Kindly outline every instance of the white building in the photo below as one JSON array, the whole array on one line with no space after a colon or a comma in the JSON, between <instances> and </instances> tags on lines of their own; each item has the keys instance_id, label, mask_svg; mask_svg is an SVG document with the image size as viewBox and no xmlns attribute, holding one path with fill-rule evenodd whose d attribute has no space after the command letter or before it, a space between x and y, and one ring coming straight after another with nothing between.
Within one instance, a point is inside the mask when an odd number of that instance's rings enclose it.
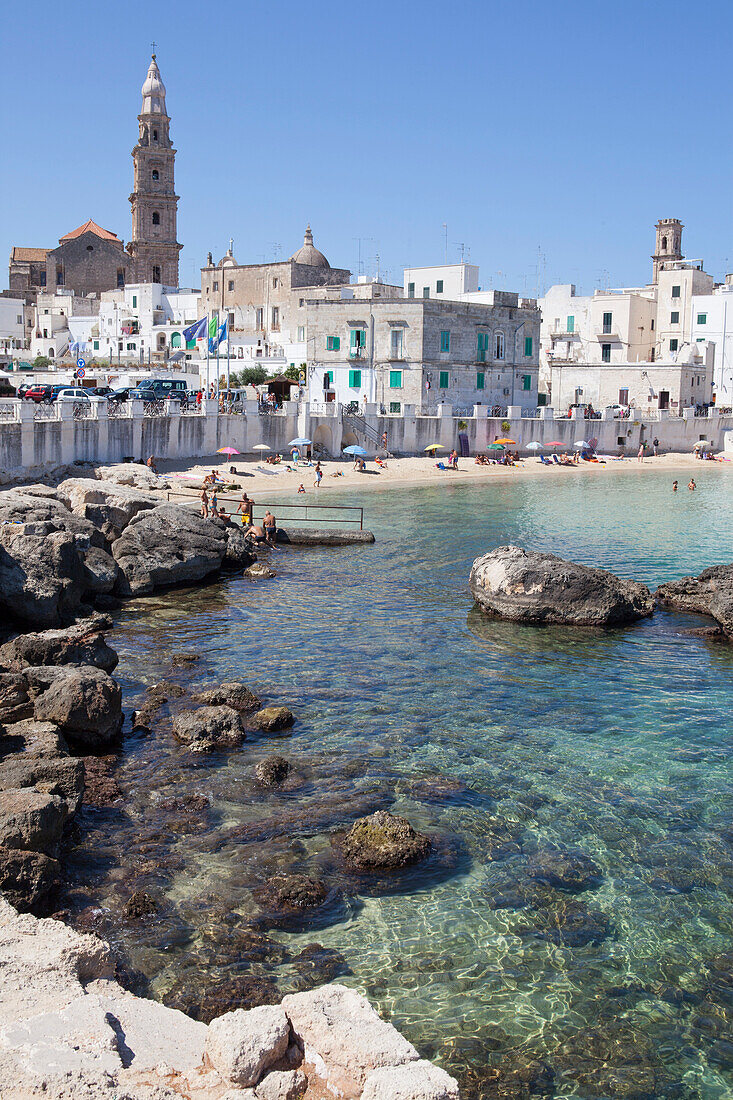
<instances>
[{"instance_id":1,"label":"white building","mask_svg":"<svg viewBox=\"0 0 733 1100\"><path fill-rule=\"evenodd\" d=\"M24 314L24 300L0 296L0 354L5 362L24 347L25 337Z\"/></svg>"},{"instance_id":2,"label":"white building","mask_svg":"<svg viewBox=\"0 0 733 1100\"><path fill-rule=\"evenodd\" d=\"M31 361L38 356L48 357L53 363L65 357L70 358L68 351L70 342L75 341L85 344L98 321L99 301L95 295L79 296L63 288L57 288L56 292L39 293L32 314L33 323L31 328L30 355Z\"/></svg>"},{"instance_id":3,"label":"white building","mask_svg":"<svg viewBox=\"0 0 733 1100\"><path fill-rule=\"evenodd\" d=\"M433 298L457 301L467 294L478 291L479 267L461 262L460 264L404 268L404 297L409 298Z\"/></svg>"},{"instance_id":4,"label":"white building","mask_svg":"<svg viewBox=\"0 0 733 1100\"><path fill-rule=\"evenodd\" d=\"M153 283L129 284L121 289L104 292L100 297L98 325L91 330L89 354L93 357L110 359L110 366L133 362L164 363L172 358L176 361L199 359L199 353L194 341L186 344L182 329L197 320L199 295L198 290L186 290Z\"/></svg>"},{"instance_id":5,"label":"white building","mask_svg":"<svg viewBox=\"0 0 733 1100\"><path fill-rule=\"evenodd\" d=\"M716 406L730 409L733 405L733 275L729 274L723 284L706 294L693 296L691 312L692 324L692 342L697 345L705 341L709 341L714 350L713 375L713 383Z\"/></svg>"}]
</instances>

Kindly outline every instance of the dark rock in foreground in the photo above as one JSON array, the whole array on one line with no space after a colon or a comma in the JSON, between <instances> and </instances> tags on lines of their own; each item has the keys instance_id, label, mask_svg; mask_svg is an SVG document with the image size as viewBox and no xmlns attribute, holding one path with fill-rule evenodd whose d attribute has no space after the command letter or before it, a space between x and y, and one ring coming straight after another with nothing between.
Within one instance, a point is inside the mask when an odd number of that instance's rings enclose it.
<instances>
[{"instance_id":1,"label":"dark rock in foreground","mask_svg":"<svg viewBox=\"0 0 733 1100\"><path fill-rule=\"evenodd\" d=\"M407 820L385 811L378 811L357 821L348 831L332 838L333 843L341 853L348 865L361 872L373 872L397 870L422 860L430 854L432 846L428 837L416 832Z\"/></svg>"},{"instance_id":2,"label":"dark rock in foreground","mask_svg":"<svg viewBox=\"0 0 733 1100\"><path fill-rule=\"evenodd\" d=\"M257 779L263 786L270 787L278 786L284 782L291 770L291 765L283 756L273 755L266 758L255 766L255 774Z\"/></svg>"},{"instance_id":3,"label":"dark rock in foreground","mask_svg":"<svg viewBox=\"0 0 733 1100\"><path fill-rule=\"evenodd\" d=\"M58 861L40 852L8 849L0 847L0 891L7 901L21 912L36 911L44 906L58 879L60 868Z\"/></svg>"},{"instance_id":4,"label":"dark rock in foreground","mask_svg":"<svg viewBox=\"0 0 733 1100\"><path fill-rule=\"evenodd\" d=\"M229 706L236 710L245 712L255 709L260 706L260 700L242 683L237 681L223 683L215 687L202 690L191 696L193 701L211 706Z\"/></svg>"},{"instance_id":5,"label":"dark rock in foreground","mask_svg":"<svg viewBox=\"0 0 733 1100\"><path fill-rule=\"evenodd\" d=\"M475 560L472 567L469 582L471 592L482 612L520 623L543 624L556 623L561 624L606 627L622 625L650 615L653 609L653 597L645 585L619 578L607 571L580 565L549 554L527 551L515 546L503 546Z\"/></svg>"},{"instance_id":6,"label":"dark rock in foreground","mask_svg":"<svg viewBox=\"0 0 733 1100\"><path fill-rule=\"evenodd\" d=\"M118 684L102 670L91 666L72 667L62 666L58 668L47 667L27 669L26 673L38 694L34 704L34 713L37 720L55 723L70 741L91 749L102 747L118 736L122 727L121 692Z\"/></svg>"},{"instance_id":7,"label":"dark rock in foreground","mask_svg":"<svg viewBox=\"0 0 733 1100\"><path fill-rule=\"evenodd\" d=\"M708 568L697 577L688 576L662 585L655 591L656 598L663 605L678 611L708 615L716 620L727 637L733 636L733 565L720 565Z\"/></svg>"},{"instance_id":8,"label":"dark rock in foreground","mask_svg":"<svg viewBox=\"0 0 733 1100\"><path fill-rule=\"evenodd\" d=\"M195 710L182 712L173 718L173 731L176 738L195 752L204 752L219 749L230 749L238 747L245 739L246 732L239 712L228 706L205 706Z\"/></svg>"},{"instance_id":9,"label":"dark rock in foreground","mask_svg":"<svg viewBox=\"0 0 733 1100\"><path fill-rule=\"evenodd\" d=\"M51 629L43 632L23 634L0 646L0 663L11 669L19 670L27 666L66 665L93 665L109 673L113 671L118 662L117 654L106 642L102 632L111 628L112 622L107 616L97 615L80 621L67 629Z\"/></svg>"},{"instance_id":10,"label":"dark rock in foreground","mask_svg":"<svg viewBox=\"0 0 733 1100\"><path fill-rule=\"evenodd\" d=\"M152 593L155 589L202 580L220 570L227 548L227 536L223 524L215 520L205 519L190 509L170 504L139 513L133 517L121 536L113 543L112 552L120 570L116 591L121 596L138 596Z\"/></svg>"}]
</instances>

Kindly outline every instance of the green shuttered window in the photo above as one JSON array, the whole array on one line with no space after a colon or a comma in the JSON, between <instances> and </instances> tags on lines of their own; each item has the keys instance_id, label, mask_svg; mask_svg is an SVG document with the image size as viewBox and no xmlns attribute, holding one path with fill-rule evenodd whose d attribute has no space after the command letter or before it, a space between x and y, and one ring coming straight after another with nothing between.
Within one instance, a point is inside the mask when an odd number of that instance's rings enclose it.
<instances>
[{"instance_id":1,"label":"green shuttered window","mask_svg":"<svg viewBox=\"0 0 733 1100\"><path fill-rule=\"evenodd\" d=\"M391 370L389 374L389 384L390 388L402 388L402 370Z\"/></svg>"},{"instance_id":2,"label":"green shuttered window","mask_svg":"<svg viewBox=\"0 0 733 1100\"><path fill-rule=\"evenodd\" d=\"M524 353L525 357L531 357L533 353L533 338L530 336L526 336L524 342Z\"/></svg>"},{"instance_id":3,"label":"green shuttered window","mask_svg":"<svg viewBox=\"0 0 733 1100\"><path fill-rule=\"evenodd\" d=\"M439 371L439 389L447 389L449 386L449 371Z\"/></svg>"},{"instance_id":4,"label":"green shuttered window","mask_svg":"<svg viewBox=\"0 0 733 1100\"><path fill-rule=\"evenodd\" d=\"M441 352L450 352L450 330L442 330L440 336L440 348Z\"/></svg>"},{"instance_id":5,"label":"green shuttered window","mask_svg":"<svg viewBox=\"0 0 733 1100\"><path fill-rule=\"evenodd\" d=\"M336 336L328 336L326 339L326 349L332 351L336 351L340 350L340 338Z\"/></svg>"},{"instance_id":6,"label":"green shuttered window","mask_svg":"<svg viewBox=\"0 0 733 1100\"><path fill-rule=\"evenodd\" d=\"M361 389L361 370L349 370L349 387L353 389Z\"/></svg>"},{"instance_id":7,"label":"green shuttered window","mask_svg":"<svg viewBox=\"0 0 733 1100\"><path fill-rule=\"evenodd\" d=\"M477 372L476 379L476 388L482 391L485 387L485 372L481 371Z\"/></svg>"}]
</instances>

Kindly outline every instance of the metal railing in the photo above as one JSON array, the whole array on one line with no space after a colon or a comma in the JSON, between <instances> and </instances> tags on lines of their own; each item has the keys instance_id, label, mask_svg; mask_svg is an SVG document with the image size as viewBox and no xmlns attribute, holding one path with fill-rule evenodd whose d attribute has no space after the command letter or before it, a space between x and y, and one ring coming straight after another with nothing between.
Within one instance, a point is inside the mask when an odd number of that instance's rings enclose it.
<instances>
[{"instance_id":1,"label":"metal railing","mask_svg":"<svg viewBox=\"0 0 733 1100\"><path fill-rule=\"evenodd\" d=\"M83 401L79 401L73 403L73 417L75 420L90 419L96 419L96 412L91 402Z\"/></svg>"},{"instance_id":2,"label":"metal railing","mask_svg":"<svg viewBox=\"0 0 733 1100\"><path fill-rule=\"evenodd\" d=\"M321 523L338 524L363 530L364 508L357 506L319 505L307 504L287 504L280 501L276 503L252 503L253 522L257 517L261 519L268 510L277 515L278 525L290 522L307 523ZM235 506L223 509L227 515L236 516L236 508L241 502L241 498L230 494L217 493L218 505L227 504ZM165 493L168 501L173 497L184 497L193 503L197 503L197 498L174 490L170 490ZM311 514L312 513L333 513L329 516Z\"/></svg>"},{"instance_id":3,"label":"metal railing","mask_svg":"<svg viewBox=\"0 0 733 1100\"><path fill-rule=\"evenodd\" d=\"M7 422L13 422L16 418L16 405L12 402L0 402L0 421Z\"/></svg>"},{"instance_id":4,"label":"metal railing","mask_svg":"<svg viewBox=\"0 0 733 1100\"><path fill-rule=\"evenodd\" d=\"M146 401L143 405L143 416L148 418L157 417L166 417L170 414L165 400Z\"/></svg>"},{"instance_id":5,"label":"metal railing","mask_svg":"<svg viewBox=\"0 0 733 1100\"><path fill-rule=\"evenodd\" d=\"M57 414L57 409L56 405L50 402L41 402L36 404L33 419L39 421L49 421L58 419Z\"/></svg>"},{"instance_id":6,"label":"metal railing","mask_svg":"<svg viewBox=\"0 0 733 1100\"><path fill-rule=\"evenodd\" d=\"M131 418L132 412L132 408L131 403L119 401L110 401L107 405L107 416L111 419L127 419Z\"/></svg>"},{"instance_id":7,"label":"metal railing","mask_svg":"<svg viewBox=\"0 0 733 1100\"><path fill-rule=\"evenodd\" d=\"M373 443L379 444L381 438L379 433L376 429L369 425L363 416L347 413L342 409L342 424L344 428L348 428L356 434L362 436Z\"/></svg>"}]
</instances>

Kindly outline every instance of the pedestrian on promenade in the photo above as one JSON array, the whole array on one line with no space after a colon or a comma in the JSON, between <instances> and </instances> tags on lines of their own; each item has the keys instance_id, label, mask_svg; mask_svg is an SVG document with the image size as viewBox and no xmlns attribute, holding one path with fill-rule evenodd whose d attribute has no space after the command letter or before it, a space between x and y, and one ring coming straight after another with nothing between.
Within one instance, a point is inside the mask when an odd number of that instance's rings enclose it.
<instances>
[{"instance_id":1,"label":"pedestrian on promenade","mask_svg":"<svg viewBox=\"0 0 733 1100\"><path fill-rule=\"evenodd\" d=\"M653 453L654 457L657 457L658 453L659 442L658 438L655 437L653 441Z\"/></svg>"}]
</instances>

